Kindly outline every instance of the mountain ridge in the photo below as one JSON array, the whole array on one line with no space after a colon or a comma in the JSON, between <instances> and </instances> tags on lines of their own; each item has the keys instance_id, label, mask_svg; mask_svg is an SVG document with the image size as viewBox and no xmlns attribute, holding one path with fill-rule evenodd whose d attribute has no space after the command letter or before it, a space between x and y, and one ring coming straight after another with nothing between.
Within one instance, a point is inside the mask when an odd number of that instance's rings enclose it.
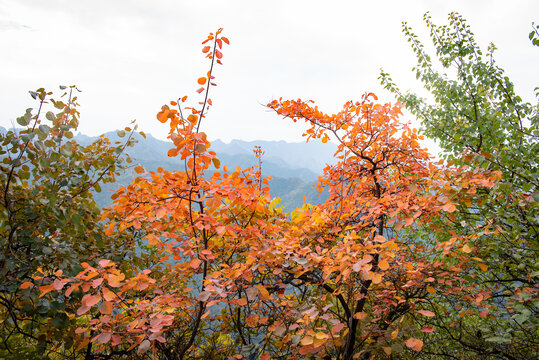
<instances>
[{"instance_id":1,"label":"mountain ridge","mask_svg":"<svg viewBox=\"0 0 539 360\"><path fill-rule=\"evenodd\" d=\"M248 168L258 164L253 152L254 146L260 146L265 153L262 158L262 176L271 178L269 183L271 196L281 198L281 204L289 211L303 204L303 196L309 203L321 203L327 197L327 193L323 193L319 199L319 193L313 186L317 181L327 163L335 163L333 156L337 148L335 144L311 142L307 143L295 142L261 140L257 141L247 141L236 139L226 143L218 138L211 142L211 150L216 152L222 166ZM155 171L160 167L168 171L183 170L184 162L178 157L167 157L167 151L174 146L171 141L164 141L156 138L148 133L145 138L136 132L134 137L137 142L133 147L126 148L126 152L136 163L140 164L148 171ZM122 185L126 185L139 175L130 167L117 178L117 182L112 184L102 184L102 193L96 193L95 197L100 206L107 206L112 204L110 197L114 191ZM91 145L100 136L88 136L80 132L71 139L83 146ZM116 131L110 131L102 134L113 143L125 141L126 137L119 137ZM6 129L0 126L0 132L5 133Z\"/></svg>"}]
</instances>

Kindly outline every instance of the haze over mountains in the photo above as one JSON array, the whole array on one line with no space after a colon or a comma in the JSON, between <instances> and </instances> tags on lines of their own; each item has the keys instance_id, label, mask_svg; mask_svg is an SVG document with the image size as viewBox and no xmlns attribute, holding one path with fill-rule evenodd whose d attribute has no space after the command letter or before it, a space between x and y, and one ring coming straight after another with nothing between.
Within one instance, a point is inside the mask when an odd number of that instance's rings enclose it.
<instances>
[{"instance_id":1,"label":"haze over mountains","mask_svg":"<svg viewBox=\"0 0 539 360\"><path fill-rule=\"evenodd\" d=\"M308 143L290 143L283 141L252 141L234 140L229 143L214 139L211 143L211 150L216 152L222 166L248 168L257 164L253 150L255 146L261 146L264 152L262 167L262 173L264 177L270 176L270 192L272 196L281 198L281 204L289 212L302 205L304 195L307 202L315 204L323 202L327 197L327 193L320 194L313 186L317 181L327 163L335 163L333 156L337 148L335 144L329 142L325 144L318 141L312 141ZM148 171L155 171L159 167L169 171L183 169L184 164L179 157L168 157L167 152L172 146L172 142L157 139L150 134L146 134L146 139L136 133L135 138L137 142L133 147L127 148L127 152L133 159L135 164L140 164ZM103 207L112 204L110 197L113 191L123 185L129 184L135 177L139 176L132 167L119 176L115 184L103 184L101 192L94 195L99 205ZM99 137L92 137L82 134L78 134L72 139L84 146L89 145ZM118 138L117 131L103 134L113 143L117 141L125 142L126 138ZM6 129L0 126L0 132L5 133Z\"/></svg>"},{"instance_id":2,"label":"haze over mountains","mask_svg":"<svg viewBox=\"0 0 539 360\"><path fill-rule=\"evenodd\" d=\"M336 149L336 144L312 141L308 143L288 143L284 141L252 141L234 140L229 143L218 140L214 140L210 149L216 152L222 166L247 168L256 165L256 159L253 152L254 146L260 146L265 153L263 157L262 172L263 176L271 176L270 187L271 196L281 198L281 204L289 211L303 204L303 195L309 203L322 203L327 196L324 192L320 197L318 191L312 187L322 173L326 163L334 163L333 155ZM183 170L183 162L178 158L171 158L167 156L167 152L172 146L171 142L157 139L150 134L146 134L146 139L137 134L135 138L139 141L135 146L126 150L136 163L140 163L148 171L154 171L159 167L168 170ZM108 184L102 187L103 191L95 196L100 206L111 205L110 192L122 185L128 184L138 175L131 169L119 177L116 184ZM88 145L98 138L79 134L73 138L82 145ZM126 140L117 136L116 132L109 132L104 135L112 142Z\"/></svg>"}]
</instances>

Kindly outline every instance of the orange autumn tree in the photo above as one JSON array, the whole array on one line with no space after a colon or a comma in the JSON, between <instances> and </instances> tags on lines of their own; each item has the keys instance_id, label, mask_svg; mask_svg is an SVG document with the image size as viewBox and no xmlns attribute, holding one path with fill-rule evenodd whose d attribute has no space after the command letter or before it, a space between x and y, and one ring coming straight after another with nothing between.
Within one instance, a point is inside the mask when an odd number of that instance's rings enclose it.
<instances>
[{"instance_id":1,"label":"orange autumn tree","mask_svg":"<svg viewBox=\"0 0 539 360\"><path fill-rule=\"evenodd\" d=\"M263 283L272 272L262 267L259 272L250 253L266 246L266 238L276 238L286 227L287 220L280 209L275 209L268 192L268 180L261 176L261 149L255 149L258 167L210 172L210 168L220 169L220 163L200 127L212 102L208 95L211 86L215 85L213 73L214 65L221 63L223 45L230 43L220 30L203 41L203 51L211 62L209 72L197 81L201 87L196 91L204 97L197 107L185 107L187 96L163 106L156 118L170 126L169 136L175 145L167 154L185 160L185 169L171 172L159 170L137 178L133 183L114 194L115 207L105 212L109 234L132 227L147 239L149 247L160 260L150 269L128 279L111 261L101 260L96 268L84 263L85 270L74 278L65 279L58 273L52 284L47 285L46 291L62 291L66 297L79 290L85 294L76 313L88 320L77 329L79 348L94 356L112 356L151 352L170 359L201 358L209 359L262 351L258 341L272 324L269 311L262 304L271 297ZM255 319L254 312L266 315Z\"/></svg>"},{"instance_id":2,"label":"orange autumn tree","mask_svg":"<svg viewBox=\"0 0 539 360\"><path fill-rule=\"evenodd\" d=\"M282 282L296 290L280 301L287 327L283 334L281 351L286 352L295 344L300 355L322 353L330 358L342 359L382 357L403 350L402 344L414 351L420 351L432 328L417 329L412 325L417 317L441 316L431 311L426 299L436 292L464 294L475 289L465 287L465 282L458 274L466 267L481 267L481 258L469 262L467 239L455 235L450 241L437 242L435 227L432 242L424 243L414 236L414 228L427 226L433 218L451 220L457 204L467 204L477 197L478 189L491 187L499 174L489 175L446 167L434 162L426 150L419 146L420 135L397 117L402 114L399 105L377 104L375 94L368 94L357 102L348 102L338 114L328 115L304 101L277 100L267 105L278 113L295 121L304 120L310 126L304 135L308 140L318 138L325 142L332 137L340 144L336 153L339 163L326 168L318 186L329 189L330 197L323 205L305 206L292 214L292 225L283 238L273 242L267 253L279 253L279 259L270 263L282 276Z\"/></svg>"},{"instance_id":3,"label":"orange autumn tree","mask_svg":"<svg viewBox=\"0 0 539 360\"><path fill-rule=\"evenodd\" d=\"M180 157L185 162L182 170L145 173L141 167L137 168L141 176L114 194L114 207L104 212L109 234L133 229L147 240L150 254L148 268L129 278L119 270L117 264L105 259L92 266L83 262L84 270L75 277L65 278L61 272L35 279L42 282L42 296L69 298L74 291L83 295L76 307L80 325L72 332L83 358L133 356L174 359L257 358L309 358L313 357L345 359L388 355L408 349L416 353L428 339L429 328L417 329L417 318L439 316L428 305L428 298L436 293L476 292L458 274L465 268L479 268L482 259L469 259L467 239L456 235L448 241L437 243L434 227L432 243L422 243L412 235L417 227L428 226L431 220L449 221L459 205L478 200L478 189L491 187L497 175L455 169L433 162L427 152L419 146L417 133L399 121L400 105L376 104L376 96L369 94L357 102L348 102L339 114L327 115L303 101L275 101L268 105L280 115L311 124L305 135L326 142L332 137L339 142L337 165L327 167L318 187L330 189L331 197L323 204L316 206L306 204L289 216L277 208L269 193L268 180L262 177L262 149L254 149L259 165L250 169L220 169L220 163L201 127L211 103L209 92L214 82L214 65L221 63L223 46L229 42L218 30L203 41L203 52L210 61L210 70L197 81L202 99L196 106L186 106L187 96L162 107L156 118L170 127L169 136L174 145L167 155Z\"/></svg>"}]
</instances>

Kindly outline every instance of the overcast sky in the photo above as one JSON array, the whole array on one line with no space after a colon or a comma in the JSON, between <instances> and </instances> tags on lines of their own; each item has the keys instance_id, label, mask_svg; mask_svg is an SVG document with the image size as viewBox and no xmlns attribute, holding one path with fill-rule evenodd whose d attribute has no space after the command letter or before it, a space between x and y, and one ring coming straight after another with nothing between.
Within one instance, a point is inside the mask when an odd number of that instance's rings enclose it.
<instances>
[{"instance_id":1,"label":"overcast sky","mask_svg":"<svg viewBox=\"0 0 539 360\"><path fill-rule=\"evenodd\" d=\"M217 68L215 74L218 85L211 94L214 105L203 127L211 139L277 140L300 141L302 132L299 127L267 110L263 105L278 97L313 99L327 112L336 112L346 100L357 99L365 92L375 91L382 101L394 101L390 94L381 89L377 79L381 68L389 72L402 88L418 90L422 87L410 70L415 61L401 30L401 22L406 21L428 42L422 15L429 10L435 24L446 24L448 12L457 11L467 19L479 43L485 48L492 41L499 48L496 59L514 82L518 93L533 102L533 88L539 85L539 49L532 47L527 37L532 21L539 22L539 0L427 1L313 1L254 1L207 1L47 0L0 0L0 125L9 128L31 103L28 91L43 87L55 91L59 85L77 84L80 90L81 132L92 136L126 126L135 118L141 129L163 139L169 130L154 117L163 104L184 95L196 98L196 79L206 73L209 62L202 56L200 43L211 32L222 26L232 45L224 49L224 65Z\"/></svg>"}]
</instances>

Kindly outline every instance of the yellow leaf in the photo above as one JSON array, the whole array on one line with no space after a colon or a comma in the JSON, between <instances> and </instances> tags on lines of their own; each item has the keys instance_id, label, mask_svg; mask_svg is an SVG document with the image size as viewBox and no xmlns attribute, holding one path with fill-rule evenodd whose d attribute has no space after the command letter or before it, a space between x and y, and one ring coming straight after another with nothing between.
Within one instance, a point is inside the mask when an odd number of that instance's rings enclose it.
<instances>
[{"instance_id":1,"label":"yellow leaf","mask_svg":"<svg viewBox=\"0 0 539 360\"><path fill-rule=\"evenodd\" d=\"M301 339L301 345L305 346L313 344L314 340L312 337L307 335Z\"/></svg>"},{"instance_id":2,"label":"yellow leaf","mask_svg":"<svg viewBox=\"0 0 539 360\"><path fill-rule=\"evenodd\" d=\"M358 312L353 315L353 318L360 320L362 320L366 318L367 316L368 315L364 312Z\"/></svg>"},{"instance_id":3,"label":"yellow leaf","mask_svg":"<svg viewBox=\"0 0 539 360\"><path fill-rule=\"evenodd\" d=\"M268 300L271 298L268 291L266 289L263 285L256 285L256 286L259 291L259 296L261 300L266 301L264 300Z\"/></svg>"},{"instance_id":4,"label":"yellow leaf","mask_svg":"<svg viewBox=\"0 0 539 360\"><path fill-rule=\"evenodd\" d=\"M426 290L431 294L437 293L435 292L438 291L434 288L430 286L427 286Z\"/></svg>"},{"instance_id":5,"label":"yellow leaf","mask_svg":"<svg viewBox=\"0 0 539 360\"><path fill-rule=\"evenodd\" d=\"M385 260L381 260L378 265L380 269L384 271L388 269L389 267L389 263Z\"/></svg>"},{"instance_id":6,"label":"yellow leaf","mask_svg":"<svg viewBox=\"0 0 539 360\"><path fill-rule=\"evenodd\" d=\"M372 280L373 284L378 284L382 282L383 276L381 273L374 273L372 277Z\"/></svg>"},{"instance_id":7,"label":"yellow leaf","mask_svg":"<svg viewBox=\"0 0 539 360\"><path fill-rule=\"evenodd\" d=\"M466 243L462 248L461 250L466 253L470 253L472 250Z\"/></svg>"},{"instance_id":8,"label":"yellow leaf","mask_svg":"<svg viewBox=\"0 0 539 360\"><path fill-rule=\"evenodd\" d=\"M483 272L486 272L488 270L488 266L482 263L478 263L478 265Z\"/></svg>"},{"instance_id":9,"label":"yellow leaf","mask_svg":"<svg viewBox=\"0 0 539 360\"><path fill-rule=\"evenodd\" d=\"M382 243L386 241L386 238L384 236L380 235L376 235L374 238L374 241L377 242Z\"/></svg>"}]
</instances>

